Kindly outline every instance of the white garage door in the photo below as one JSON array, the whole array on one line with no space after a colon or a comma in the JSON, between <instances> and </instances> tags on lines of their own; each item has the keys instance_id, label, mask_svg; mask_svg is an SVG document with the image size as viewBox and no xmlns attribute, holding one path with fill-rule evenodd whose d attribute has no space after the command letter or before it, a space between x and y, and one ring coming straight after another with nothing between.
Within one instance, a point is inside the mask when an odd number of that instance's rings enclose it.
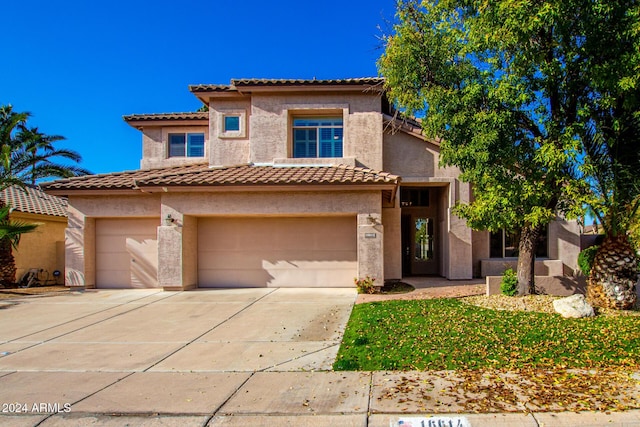
<instances>
[{"instance_id":1,"label":"white garage door","mask_svg":"<svg viewBox=\"0 0 640 427\"><path fill-rule=\"evenodd\" d=\"M157 228L159 224L159 219L96 219L96 287L101 288L149 288L158 287L157 274L158 255L157 242Z\"/></svg>"},{"instance_id":2,"label":"white garage door","mask_svg":"<svg viewBox=\"0 0 640 427\"><path fill-rule=\"evenodd\" d=\"M355 217L276 218L199 218L198 223L198 271L200 287L353 287L353 280L357 272L357 229Z\"/></svg>"}]
</instances>

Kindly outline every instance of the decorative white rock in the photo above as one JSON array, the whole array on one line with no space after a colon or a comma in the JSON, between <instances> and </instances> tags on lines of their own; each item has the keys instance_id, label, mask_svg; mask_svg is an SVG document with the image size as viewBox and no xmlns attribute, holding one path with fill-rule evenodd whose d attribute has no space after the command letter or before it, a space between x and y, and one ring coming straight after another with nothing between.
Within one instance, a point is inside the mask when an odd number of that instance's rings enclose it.
<instances>
[{"instance_id":1,"label":"decorative white rock","mask_svg":"<svg viewBox=\"0 0 640 427\"><path fill-rule=\"evenodd\" d=\"M571 296L553 301L553 305L556 312L567 318L572 318L593 317L595 314L593 308L586 300L585 296L581 294L576 294Z\"/></svg>"}]
</instances>

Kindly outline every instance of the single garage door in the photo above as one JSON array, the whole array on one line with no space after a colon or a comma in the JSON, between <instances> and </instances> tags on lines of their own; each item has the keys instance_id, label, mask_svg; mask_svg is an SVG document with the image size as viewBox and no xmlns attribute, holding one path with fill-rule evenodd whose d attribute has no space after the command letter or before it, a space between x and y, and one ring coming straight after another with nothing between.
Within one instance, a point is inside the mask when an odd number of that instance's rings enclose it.
<instances>
[{"instance_id":1,"label":"single garage door","mask_svg":"<svg viewBox=\"0 0 640 427\"><path fill-rule=\"evenodd\" d=\"M326 217L292 218L273 217L261 218L199 218L198 223L198 271L199 287L352 287L357 273L357 225L354 217Z\"/></svg>"},{"instance_id":2,"label":"single garage door","mask_svg":"<svg viewBox=\"0 0 640 427\"><path fill-rule=\"evenodd\" d=\"M96 219L96 287L101 288L149 288L158 287L157 274L158 257L157 238L157 228L159 224L159 219Z\"/></svg>"}]
</instances>

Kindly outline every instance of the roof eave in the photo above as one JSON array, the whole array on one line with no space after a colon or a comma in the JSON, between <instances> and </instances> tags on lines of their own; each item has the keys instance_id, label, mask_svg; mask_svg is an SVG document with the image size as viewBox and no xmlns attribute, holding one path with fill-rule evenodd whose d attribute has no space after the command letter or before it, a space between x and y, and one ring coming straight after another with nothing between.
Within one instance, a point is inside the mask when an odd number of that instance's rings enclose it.
<instances>
[{"instance_id":1,"label":"roof eave","mask_svg":"<svg viewBox=\"0 0 640 427\"><path fill-rule=\"evenodd\" d=\"M155 127L178 126L208 126L209 122L208 119L193 119L183 120L170 119L144 120L126 120L125 118L125 122L132 127L138 129L146 127Z\"/></svg>"},{"instance_id":2,"label":"roof eave","mask_svg":"<svg viewBox=\"0 0 640 427\"><path fill-rule=\"evenodd\" d=\"M143 185L139 186L140 190L146 193L154 193L177 192L185 193L200 192L281 192L285 191L289 192L293 191L304 192L327 191L346 191L379 190L389 190L397 187L398 182L389 182L387 183L350 183L316 184L312 183L284 184L228 184L187 186L173 185Z\"/></svg>"},{"instance_id":3,"label":"roof eave","mask_svg":"<svg viewBox=\"0 0 640 427\"><path fill-rule=\"evenodd\" d=\"M72 189L66 188L68 189L42 189L48 194L64 197L75 196L91 196L98 195L102 196L106 194L107 195L140 195L141 191L138 189L131 188L129 189L119 189L97 188L90 188Z\"/></svg>"}]
</instances>

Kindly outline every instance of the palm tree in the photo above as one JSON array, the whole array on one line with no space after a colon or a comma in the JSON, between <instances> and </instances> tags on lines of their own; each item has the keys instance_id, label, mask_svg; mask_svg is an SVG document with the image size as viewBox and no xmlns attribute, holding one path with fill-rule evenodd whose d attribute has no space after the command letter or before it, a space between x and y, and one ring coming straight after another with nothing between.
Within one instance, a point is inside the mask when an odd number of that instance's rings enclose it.
<instances>
[{"instance_id":1,"label":"palm tree","mask_svg":"<svg viewBox=\"0 0 640 427\"><path fill-rule=\"evenodd\" d=\"M631 115L616 118L617 126L613 126L613 117L601 117L599 129L592 123L582 139L586 154L584 168L589 180L593 194L590 201L590 205L605 233L604 241L596 254L588 280L587 296L593 305L618 309L631 309L637 301L636 289L639 280L638 261L635 250L629 238L629 231L637 217L638 210L640 206L640 154L638 150L640 143L640 122Z\"/></svg>"},{"instance_id":2,"label":"palm tree","mask_svg":"<svg viewBox=\"0 0 640 427\"><path fill-rule=\"evenodd\" d=\"M0 284L4 285L13 284L15 281L16 269L12 249L17 249L20 239L22 234L34 231L37 225L18 221L11 221L9 218L10 210L10 206L0 206Z\"/></svg>"},{"instance_id":3,"label":"palm tree","mask_svg":"<svg viewBox=\"0 0 640 427\"><path fill-rule=\"evenodd\" d=\"M54 142L65 140L64 136L56 135L47 135L39 131L37 127L30 128L24 127L16 136L17 146L12 155L12 173L25 182L35 185L38 179L51 177L62 178L90 174L89 170L76 166L52 162L52 158L61 158L76 163L81 162L81 156L77 152L66 149L60 149L53 146Z\"/></svg>"},{"instance_id":4,"label":"palm tree","mask_svg":"<svg viewBox=\"0 0 640 427\"><path fill-rule=\"evenodd\" d=\"M50 177L62 178L87 174L87 170L71 164L56 163L55 159L61 158L74 163L81 162L81 157L76 151L55 148L54 143L65 138L55 135L49 136L41 132L36 128L27 128L26 123L30 116L28 112L19 113L14 111L11 105L0 106L0 190L16 185L20 187L27 185L35 185L38 179ZM18 244L20 234L31 231L36 227L18 222L10 221L9 216L11 209L0 199L0 235L0 283L14 283L16 270L12 250Z\"/></svg>"}]
</instances>

